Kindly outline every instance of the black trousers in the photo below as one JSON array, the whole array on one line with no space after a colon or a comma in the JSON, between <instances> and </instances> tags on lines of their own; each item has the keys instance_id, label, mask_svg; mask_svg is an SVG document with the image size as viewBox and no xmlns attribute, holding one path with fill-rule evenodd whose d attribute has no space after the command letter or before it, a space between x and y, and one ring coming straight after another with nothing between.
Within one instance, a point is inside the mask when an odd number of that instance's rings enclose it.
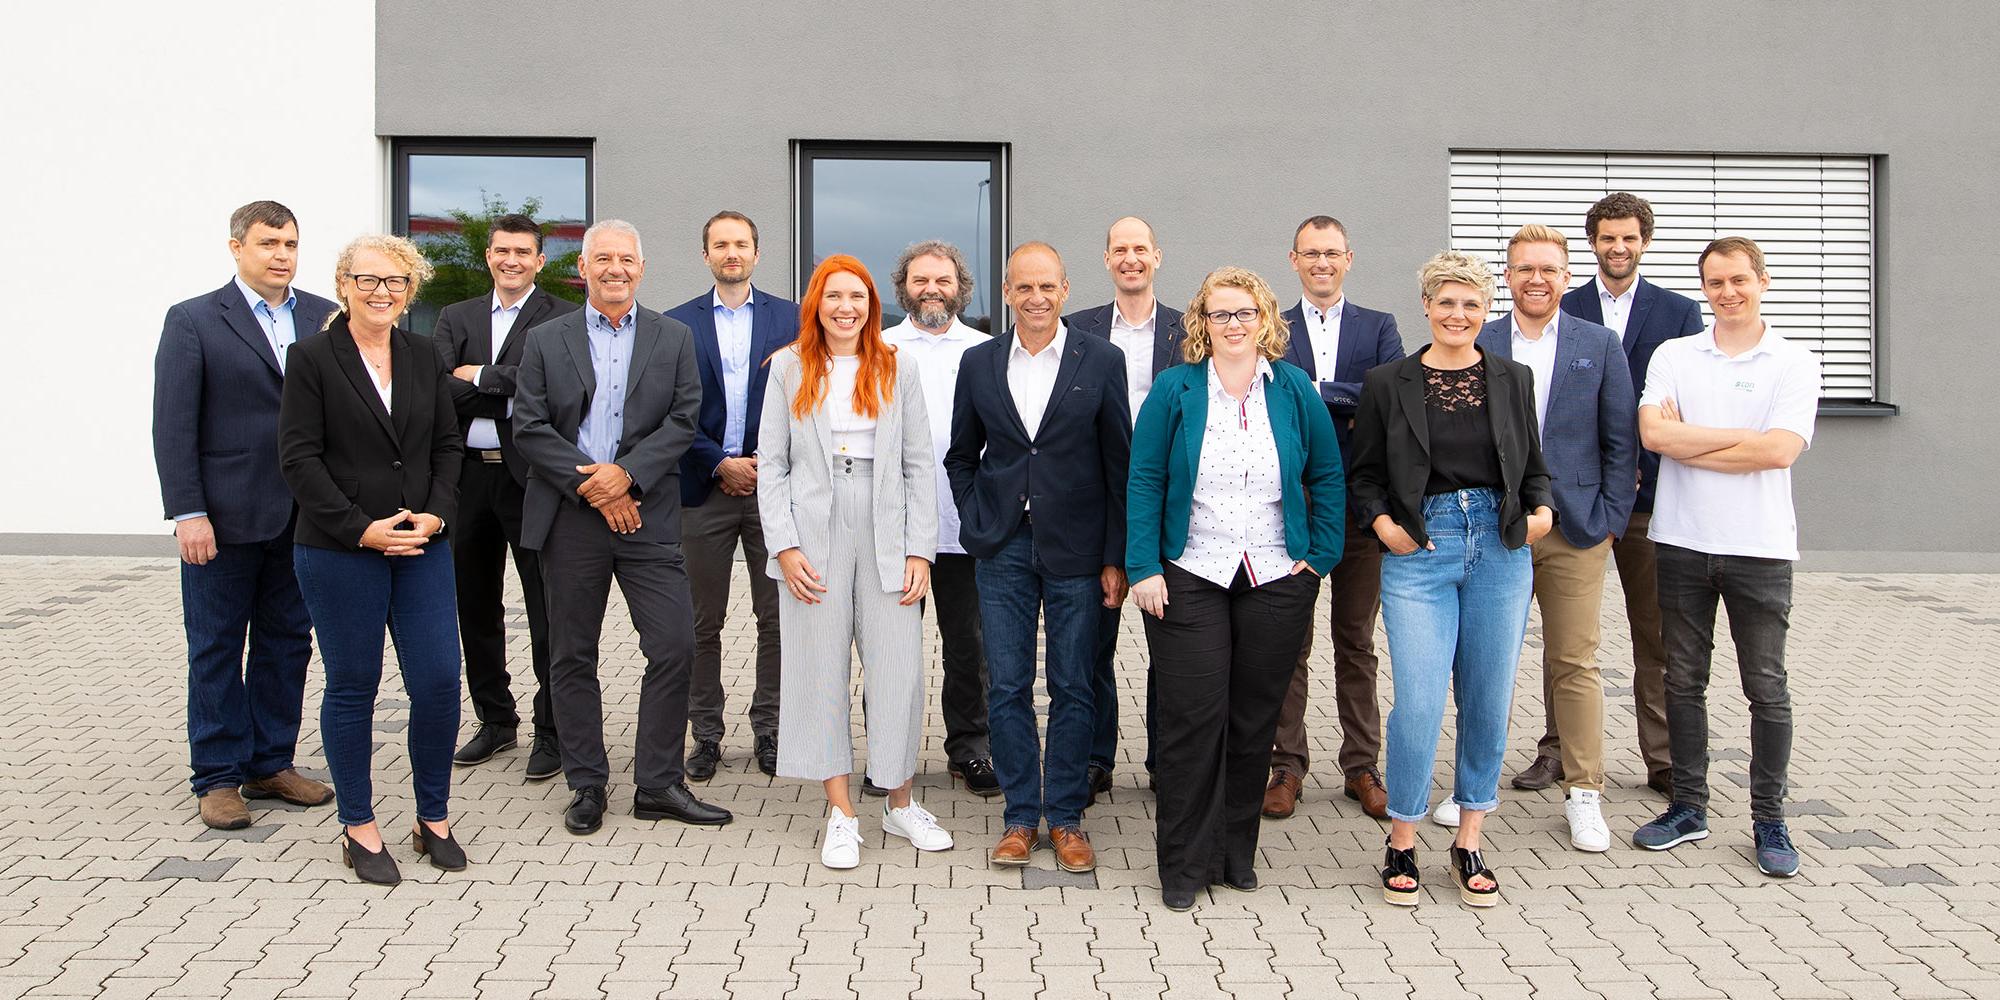
<instances>
[{"instance_id":1,"label":"black trousers","mask_svg":"<svg viewBox=\"0 0 2000 1000\"><path fill-rule=\"evenodd\" d=\"M615 578L627 602L645 661L637 714L635 781L640 789L662 790L683 782L689 687L693 656L693 622L689 582L678 541L639 541L616 536L597 510L565 502L558 509L542 551L551 628L551 695L567 783L571 789L607 785L609 774L604 738L603 702L599 677L599 642L611 584Z\"/></svg>"},{"instance_id":2,"label":"black trousers","mask_svg":"<svg viewBox=\"0 0 2000 1000\"><path fill-rule=\"evenodd\" d=\"M1226 875L1248 873L1254 866L1262 804L1277 719L1317 600L1320 580L1307 571L1251 587L1241 568L1231 586L1224 589L1169 562L1163 570L1169 599L1163 619L1142 614L1152 660L1153 705L1158 744L1153 753L1158 781L1157 860L1162 887L1199 891Z\"/></svg>"},{"instance_id":3,"label":"black trousers","mask_svg":"<svg viewBox=\"0 0 2000 1000\"><path fill-rule=\"evenodd\" d=\"M973 556L939 552L932 569L931 588L942 650L943 667L941 709L946 734L944 746L948 762L956 763L991 756L986 696L988 677Z\"/></svg>"},{"instance_id":4,"label":"black trousers","mask_svg":"<svg viewBox=\"0 0 2000 1000\"><path fill-rule=\"evenodd\" d=\"M536 683L531 720L537 733L554 735L555 725L550 704L548 619L538 553L520 547L523 490L502 464L483 462L472 452L462 468L458 519L450 526L457 588L457 610L467 690L476 718L482 723L518 728L520 720L507 668L504 592L505 560L510 550L522 587L529 629L532 668Z\"/></svg>"}]
</instances>

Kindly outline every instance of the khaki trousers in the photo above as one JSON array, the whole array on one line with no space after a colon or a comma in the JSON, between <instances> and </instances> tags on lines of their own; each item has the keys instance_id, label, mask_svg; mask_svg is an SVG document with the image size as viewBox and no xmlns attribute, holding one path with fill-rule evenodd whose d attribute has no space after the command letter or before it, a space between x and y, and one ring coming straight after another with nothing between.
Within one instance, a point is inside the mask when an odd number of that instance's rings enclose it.
<instances>
[{"instance_id":1,"label":"khaki trousers","mask_svg":"<svg viewBox=\"0 0 2000 1000\"><path fill-rule=\"evenodd\" d=\"M1544 647L1543 682L1546 730L1538 752L1562 760L1565 787L1601 791L1604 783L1603 743L1604 725L1603 685L1596 658L1601 639L1600 621L1604 576L1613 548L1609 538L1589 548L1576 548L1558 531L1552 531L1533 545L1534 595L1541 614Z\"/></svg>"}]
</instances>

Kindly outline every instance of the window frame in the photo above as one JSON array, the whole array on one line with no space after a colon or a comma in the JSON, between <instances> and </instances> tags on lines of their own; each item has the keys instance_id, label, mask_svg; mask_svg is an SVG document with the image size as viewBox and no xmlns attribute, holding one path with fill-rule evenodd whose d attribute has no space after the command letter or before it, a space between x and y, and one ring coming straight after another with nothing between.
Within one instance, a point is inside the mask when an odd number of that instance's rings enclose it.
<instances>
[{"instance_id":1,"label":"window frame","mask_svg":"<svg viewBox=\"0 0 2000 1000\"><path fill-rule=\"evenodd\" d=\"M594 138L430 137L393 137L391 141L391 226L394 233L408 237L410 229L409 201L410 159L412 155L545 157L569 158L580 156L584 159L584 223L587 227L595 222L594 161Z\"/></svg>"}]
</instances>

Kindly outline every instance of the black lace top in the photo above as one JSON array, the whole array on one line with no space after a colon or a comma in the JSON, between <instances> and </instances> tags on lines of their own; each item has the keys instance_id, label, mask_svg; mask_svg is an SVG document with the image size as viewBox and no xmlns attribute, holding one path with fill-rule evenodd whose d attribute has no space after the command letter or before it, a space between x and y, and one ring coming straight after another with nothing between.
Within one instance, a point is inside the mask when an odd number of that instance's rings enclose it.
<instances>
[{"instance_id":1,"label":"black lace top","mask_svg":"<svg viewBox=\"0 0 2000 1000\"><path fill-rule=\"evenodd\" d=\"M1426 414L1431 460L1426 495L1480 488L1502 489L1503 481L1487 403L1485 359L1466 368L1450 371L1424 365Z\"/></svg>"}]
</instances>

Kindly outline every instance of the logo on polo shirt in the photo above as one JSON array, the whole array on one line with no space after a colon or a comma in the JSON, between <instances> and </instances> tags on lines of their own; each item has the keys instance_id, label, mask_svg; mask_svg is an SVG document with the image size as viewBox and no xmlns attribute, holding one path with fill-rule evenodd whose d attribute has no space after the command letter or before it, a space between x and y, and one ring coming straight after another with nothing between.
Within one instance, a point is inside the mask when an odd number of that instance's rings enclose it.
<instances>
[{"instance_id":1,"label":"logo on polo shirt","mask_svg":"<svg viewBox=\"0 0 2000 1000\"><path fill-rule=\"evenodd\" d=\"M1756 385L1753 381L1747 380L1738 380L1732 384L1732 388L1738 391L1747 392L1754 392L1756 389Z\"/></svg>"}]
</instances>

